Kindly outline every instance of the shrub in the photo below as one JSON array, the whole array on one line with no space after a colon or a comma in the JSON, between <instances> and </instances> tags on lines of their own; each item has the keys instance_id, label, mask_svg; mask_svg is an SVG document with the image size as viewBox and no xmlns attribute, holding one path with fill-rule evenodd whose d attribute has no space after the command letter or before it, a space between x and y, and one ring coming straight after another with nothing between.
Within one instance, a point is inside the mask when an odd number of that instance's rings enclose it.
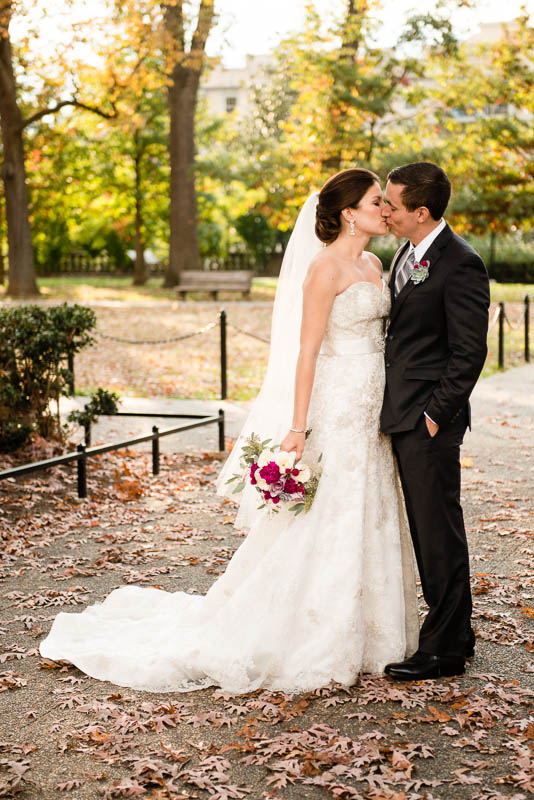
<instances>
[{"instance_id":1,"label":"shrub","mask_svg":"<svg viewBox=\"0 0 534 800\"><path fill-rule=\"evenodd\" d=\"M246 244L249 249L253 254L257 263L265 265L268 257L273 251L275 247L277 239L277 234L276 230L270 227L267 217L262 212L251 210L251 211L238 217L235 222L235 226L237 231Z\"/></svg>"},{"instance_id":2,"label":"shrub","mask_svg":"<svg viewBox=\"0 0 534 800\"><path fill-rule=\"evenodd\" d=\"M59 398L67 393L72 376L68 368L68 358L93 341L90 331L96 326L96 318L92 310L78 305L65 304L45 309L35 304L0 310L0 446L0 451L7 452L23 444L32 431L36 431L45 438L63 438L59 414ZM57 402L57 412L53 414L50 405L52 400Z\"/></svg>"},{"instance_id":3,"label":"shrub","mask_svg":"<svg viewBox=\"0 0 534 800\"><path fill-rule=\"evenodd\" d=\"M119 396L117 393L108 391L99 387L92 395L90 400L82 410L75 410L71 412L68 417L68 421L77 423L87 430L91 424L97 421L99 415L113 415L117 413L119 400Z\"/></svg>"},{"instance_id":4,"label":"shrub","mask_svg":"<svg viewBox=\"0 0 534 800\"><path fill-rule=\"evenodd\" d=\"M485 261L491 279L504 283L534 283L534 247L532 243L515 240L511 237L498 237L492 264L492 257L489 237L465 236L467 240L480 254ZM389 270L390 264L399 244L392 236L372 238L368 248L382 260L384 270Z\"/></svg>"}]
</instances>

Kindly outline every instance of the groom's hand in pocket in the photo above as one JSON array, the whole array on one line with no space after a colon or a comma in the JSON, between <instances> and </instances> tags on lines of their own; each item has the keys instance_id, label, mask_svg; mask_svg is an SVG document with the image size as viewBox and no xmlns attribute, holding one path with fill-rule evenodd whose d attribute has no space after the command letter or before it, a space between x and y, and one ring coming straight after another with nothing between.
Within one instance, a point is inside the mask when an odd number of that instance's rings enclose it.
<instances>
[{"instance_id":1,"label":"groom's hand in pocket","mask_svg":"<svg viewBox=\"0 0 534 800\"><path fill-rule=\"evenodd\" d=\"M439 425L431 420L428 416L425 415L425 420L428 432L431 438L435 437L439 430Z\"/></svg>"}]
</instances>

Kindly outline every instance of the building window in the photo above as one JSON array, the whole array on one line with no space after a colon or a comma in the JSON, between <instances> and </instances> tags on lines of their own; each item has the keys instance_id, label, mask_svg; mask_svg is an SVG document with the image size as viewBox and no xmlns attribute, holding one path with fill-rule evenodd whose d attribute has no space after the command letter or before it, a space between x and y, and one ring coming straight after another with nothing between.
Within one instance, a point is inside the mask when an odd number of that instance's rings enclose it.
<instances>
[{"instance_id":1,"label":"building window","mask_svg":"<svg viewBox=\"0 0 534 800\"><path fill-rule=\"evenodd\" d=\"M237 105L237 97L233 96L227 96L226 99L226 113L230 113L234 111Z\"/></svg>"},{"instance_id":2,"label":"building window","mask_svg":"<svg viewBox=\"0 0 534 800\"><path fill-rule=\"evenodd\" d=\"M504 103L499 104L495 103L496 104L489 104L485 107L484 112L486 116L494 117L501 116L507 116L510 112L510 108L508 104Z\"/></svg>"}]
</instances>

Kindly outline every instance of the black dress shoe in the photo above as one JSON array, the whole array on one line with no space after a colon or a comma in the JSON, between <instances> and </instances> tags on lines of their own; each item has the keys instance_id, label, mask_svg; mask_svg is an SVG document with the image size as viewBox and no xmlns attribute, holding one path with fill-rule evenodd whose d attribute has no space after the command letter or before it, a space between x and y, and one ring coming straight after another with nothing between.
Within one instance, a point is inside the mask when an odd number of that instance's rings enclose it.
<instances>
[{"instance_id":1,"label":"black dress shoe","mask_svg":"<svg viewBox=\"0 0 534 800\"><path fill-rule=\"evenodd\" d=\"M385 668L385 673L391 677L398 680L413 681L460 675L465 672L465 659L460 656L442 656L423 653L417 653L410 658L403 662L388 664Z\"/></svg>"}]
</instances>

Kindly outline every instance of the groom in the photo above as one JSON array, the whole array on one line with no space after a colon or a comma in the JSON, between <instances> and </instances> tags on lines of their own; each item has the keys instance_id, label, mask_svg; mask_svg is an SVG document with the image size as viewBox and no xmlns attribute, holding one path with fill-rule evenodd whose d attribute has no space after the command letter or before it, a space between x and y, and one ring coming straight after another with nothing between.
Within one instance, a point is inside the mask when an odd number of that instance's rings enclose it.
<instances>
[{"instance_id":1,"label":"groom","mask_svg":"<svg viewBox=\"0 0 534 800\"><path fill-rule=\"evenodd\" d=\"M386 341L386 385L381 419L382 431L392 435L424 597L429 609L420 632L419 647L415 655L401 663L387 664L385 673L400 680L419 680L464 673L465 659L473 655L475 638L470 622L472 608L469 572L469 558L460 498L460 446L470 419L469 398L484 364L487 351L488 310L490 301L488 276L483 261L465 240L456 235L442 217L450 199L451 185L443 169L428 162L418 162L395 168L388 176L384 216L394 236L408 239L395 255L390 271L391 315Z\"/></svg>"}]
</instances>

